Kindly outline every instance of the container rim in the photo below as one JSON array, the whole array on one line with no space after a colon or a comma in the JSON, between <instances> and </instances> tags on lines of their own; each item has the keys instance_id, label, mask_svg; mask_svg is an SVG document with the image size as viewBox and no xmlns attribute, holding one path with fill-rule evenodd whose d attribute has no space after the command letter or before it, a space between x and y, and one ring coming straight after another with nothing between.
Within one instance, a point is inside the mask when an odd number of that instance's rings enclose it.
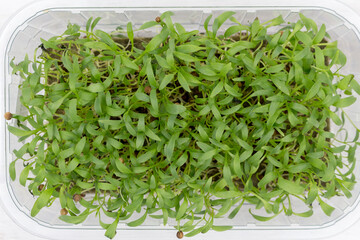
<instances>
[{"instance_id":1,"label":"container rim","mask_svg":"<svg viewBox=\"0 0 360 240\"><path fill-rule=\"evenodd\" d=\"M38 16L50 11L71 10L75 12L83 10L110 11L121 12L125 10L138 9L158 10L162 11L174 9L198 9L207 10L246 9L251 11L276 8L297 11L305 9L318 10L324 10L340 18L355 31L356 35L360 40L360 16L345 4L335 0L322 0L318 1L302 0L284 1L278 0L270 1L264 0L250 1L240 0L235 3L231 0L222 0L220 4L217 0L199 0L195 2L190 0L174 1L158 0L154 2L145 0L131 1L124 1L106 0L100 1L92 0L88 1L84 0L75 1L71 0L63 0L60 7L56 1L38 0L25 6L12 16L2 28L0 39L0 53L4 56L0 58L0 71L4 80L4 85L0 89L0 94L3 98L3 102L0 106L0 114L3 115L10 105L6 100L6 80L11 76L10 69L7 63L9 57L7 53L16 34L25 23ZM98 238L103 237L103 231L94 231L102 228L91 226L87 227L59 226L55 227L44 223L33 218L24 218L23 214L15 214L19 210L25 213L26 209L20 206L11 189L8 175L9 155L7 157L8 141L9 134L6 130L5 120L1 117L0 128L0 135L5 137L0 138L0 192L5 193L0 195L0 205L9 217L19 226L34 235L45 237L40 230L45 229L50 234L45 236L61 236L62 239L79 237L83 236L82 230L91 230L92 236ZM236 227L229 231L220 233L213 232L208 239L224 238L235 239L232 232L238 230L243 231L242 236L248 239L256 239L266 236L272 236L277 239L286 239L290 233L296 239L313 239L317 237L335 236L360 220L359 195L352 206L346 208L343 215L330 223L319 226L308 226L291 225L287 227L256 226L252 225ZM174 228L161 226L144 226L132 229L126 229L120 235L142 238L151 234L157 234L163 236L173 237ZM133 230L145 230L138 233ZM301 234L293 235L294 231ZM165 233L164 230L172 230Z\"/></svg>"}]
</instances>

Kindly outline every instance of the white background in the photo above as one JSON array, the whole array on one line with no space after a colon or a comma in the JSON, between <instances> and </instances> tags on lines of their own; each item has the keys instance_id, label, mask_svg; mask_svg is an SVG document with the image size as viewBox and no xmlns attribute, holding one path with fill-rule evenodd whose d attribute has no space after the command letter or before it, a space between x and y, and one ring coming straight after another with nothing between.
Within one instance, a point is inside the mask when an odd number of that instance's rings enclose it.
<instances>
[{"instance_id":1,"label":"white background","mask_svg":"<svg viewBox=\"0 0 360 240\"><path fill-rule=\"evenodd\" d=\"M2 210L0 205L0 240L36 240L45 239L36 237L28 233L16 225L6 214ZM7 0L2 2L0 9L0 27L7 23L7 19L17 12L17 10L30 3L34 0ZM351 226L347 229L343 231L341 235L334 236L331 238L325 238L328 240L335 240L344 239L351 240L360 239L360 221ZM360 0L340 0L349 6L353 9L360 14ZM151 235L146 239L151 240ZM290 0L283 0L286 1L292 1ZM58 2L61 4L61 1ZM238 237L241 238L241 236Z\"/></svg>"}]
</instances>

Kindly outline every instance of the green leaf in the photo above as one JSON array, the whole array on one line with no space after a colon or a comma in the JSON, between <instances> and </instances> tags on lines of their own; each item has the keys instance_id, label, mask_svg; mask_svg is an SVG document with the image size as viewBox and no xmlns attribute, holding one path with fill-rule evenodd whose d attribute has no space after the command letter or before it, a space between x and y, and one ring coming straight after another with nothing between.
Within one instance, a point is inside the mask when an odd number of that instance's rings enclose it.
<instances>
[{"instance_id":1,"label":"green leaf","mask_svg":"<svg viewBox=\"0 0 360 240\"><path fill-rule=\"evenodd\" d=\"M279 64L272 66L266 69L265 72L266 73L277 73L283 70L285 66L283 65L285 64Z\"/></svg>"},{"instance_id":2,"label":"green leaf","mask_svg":"<svg viewBox=\"0 0 360 240\"><path fill-rule=\"evenodd\" d=\"M178 104L167 103L165 106L166 111L170 114L177 115L182 113L186 111L186 107L182 105Z\"/></svg>"},{"instance_id":3,"label":"green leaf","mask_svg":"<svg viewBox=\"0 0 360 240\"><path fill-rule=\"evenodd\" d=\"M20 184L25 187L28 176L30 169L31 166L29 165L25 167L22 171L20 175L19 180Z\"/></svg>"},{"instance_id":4,"label":"green leaf","mask_svg":"<svg viewBox=\"0 0 360 240\"><path fill-rule=\"evenodd\" d=\"M157 153L156 149L151 149L153 150L148 151L144 154L143 154L138 157L137 158L136 162L139 163L143 163L147 161L156 155Z\"/></svg>"},{"instance_id":5,"label":"green leaf","mask_svg":"<svg viewBox=\"0 0 360 240\"><path fill-rule=\"evenodd\" d=\"M83 43L85 44L83 45L91 49L102 50L111 50L111 48L106 44L102 42L98 42L93 41L89 42Z\"/></svg>"},{"instance_id":6,"label":"green leaf","mask_svg":"<svg viewBox=\"0 0 360 240\"><path fill-rule=\"evenodd\" d=\"M162 78L160 83L159 90L160 90L164 89L173 79L174 78L174 74L170 74L166 75L163 79Z\"/></svg>"},{"instance_id":7,"label":"green leaf","mask_svg":"<svg viewBox=\"0 0 360 240\"><path fill-rule=\"evenodd\" d=\"M159 65L163 68L167 69L171 69L171 67L168 63L167 60L160 56L156 54L154 55Z\"/></svg>"},{"instance_id":8,"label":"green leaf","mask_svg":"<svg viewBox=\"0 0 360 240\"><path fill-rule=\"evenodd\" d=\"M346 90L348 87L350 82L350 80L351 82L354 77L354 75L350 74L348 75L347 75L339 81L338 86L337 84L338 88L340 88L342 90Z\"/></svg>"},{"instance_id":9,"label":"green leaf","mask_svg":"<svg viewBox=\"0 0 360 240\"><path fill-rule=\"evenodd\" d=\"M179 82L183 89L184 88L187 92L191 92L190 87L189 89L189 85L187 81L187 80L180 71L179 71L177 75L178 79Z\"/></svg>"},{"instance_id":10,"label":"green leaf","mask_svg":"<svg viewBox=\"0 0 360 240\"><path fill-rule=\"evenodd\" d=\"M36 200L31 210L31 216L34 217L36 216L41 209L47 205L54 190L54 188L48 188L40 193L40 195Z\"/></svg>"},{"instance_id":11,"label":"green leaf","mask_svg":"<svg viewBox=\"0 0 360 240\"><path fill-rule=\"evenodd\" d=\"M223 90L224 84L222 81L219 81L213 89L210 95L210 98L213 98L219 93Z\"/></svg>"},{"instance_id":12,"label":"green leaf","mask_svg":"<svg viewBox=\"0 0 360 240\"><path fill-rule=\"evenodd\" d=\"M274 50L272 54L271 53L271 58L277 58L283 50L283 47L281 46L277 46Z\"/></svg>"},{"instance_id":13,"label":"green leaf","mask_svg":"<svg viewBox=\"0 0 360 240\"><path fill-rule=\"evenodd\" d=\"M176 57L184 61L189 62L196 62L201 61L201 59L191 56L193 55L183 53L181 52L176 52L175 50L174 54Z\"/></svg>"},{"instance_id":14,"label":"green leaf","mask_svg":"<svg viewBox=\"0 0 360 240\"><path fill-rule=\"evenodd\" d=\"M304 114L308 114L309 112L308 108L301 104L294 102L293 101L290 105L292 109L300 113Z\"/></svg>"},{"instance_id":15,"label":"green leaf","mask_svg":"<svg viewBox=\"0 0 360 240\"><path fill-rule=\"evenodd\" d=\"M134 43L134 31L133 33L132 23L130 22L128 22L127 27L127 34L132 46L133 49Z\"/></svg>"},{"instance_id":16,"label":"green leaf","mask_svg":"<svg viewBox=\"0 0 360 240\"><path fill-rule=\"evenodd\" d=\"M279 177L278 180L278 186L285 191L291 194L296 195L301 195L303 194L305 189L300 185L292 181L284 179L285 178Z\"/></svg>"},{"instance_id":17,"label":"green leaf","mask_svg":"<svg viewBox=\"0 0 360 240\"><path fill-rule=\"evenodd\" d=\"M64 192L65 190L65 185L62 185L61 189L60 187L59 196L60 204L62 208L66 208L66 197Z\"/></svg>"},{"instance_id":18,"label":"green leaf","mask_svg":"<svg viewBox=\"0 0 360 240\"><path fill-rule=\"evenodd\" d=\"M212 14L211 14L205 19L204 24L204 28L206 32L206 36L210 37L210 33L208 29L208 25L212 17Z\"/></svg>"},{"instance_id":19,"label":"green leaf","mask_svg":"<svg viewBox=\"0 0 360 240\"><path fill-rule=\"evenodd\" d=\"M131 174L132 172L131 170L117 159L113 160L115 161L117 169L121 172L125 174Z\"/></svg>"},{"instance_id":20,"label":"green leaf","mask_svg":"<svg viewBox=\"0 0 360 240\"><path fill-rule=\"evenodd\" d=\"M221 114L224 115L230 115L238 111L242 108L242 105L240 104L237 105L232 107L228 109L221 111Z\"/></svg>"},{"instance_id":21,"label":"green leaf","mask_svg":"<svg viewBox=\"0 0 360 240\"><path fill-rule=\"evenodd\" d=\"M321 86L321 81L319 80L317 80L312 86L308 92L304 100L305 101L306 101L312 98L317 94L318 94L319 91Z\"/></svg>"},{"instance_id":22,"label":"green leaf","mask_svg":"<svg viewBox=\"0 0 360 240\"><path fill-rule=\"evenodd\" d=\"M202 74L209 76L215 76L218 74L209 66L205 65L203 66L197 67L197 70Z\"/></svg>"},{"instance_id":23,"label":"green leaf","mask_svg":"<svg viewBox=\"0 0 360 240\"><path fill-rule=\"evenodd\" d=\"M307 211L302 213L297 213L293 212L294 215L302 217L309 217L313 215L313 210L311 209Z\"/></svg>"},{"instance_id":24,"label":"green leaf","mask_svg":"<svg viewBox=\"0 0 360 240\"><path fill-rule=\"evenodd\" d=\"M49 110L53 113L51 114L55 114L56 110L61 106L63 102L72 92L69 92L61 98L54 102L50 102L48 105Z\"/></svg>"},{"instance_id":25,"label":"green leaf","mask_svg":"<svg viewBox=\"0 0 360 240\"><path fill-rule=\"evenodd\" d=\"M99 92L103 92L105 89L104 85L101 83L93 83L89 85L86 89L87 90L90 92L96 93Z\"/></svg>"},{"instance_id":26,"label":"green leaf","mask_svg":"<svg viewBox=\"0 0 360 240\"><path fill-rule=\"evenodd\" d=\"M158 83L155 78L153 70L153 67L151 63L151 58L149 58L146 64L146 74L151 87L153 88L157 88L158 87Z\"/></svg>"},{"instance_id":27,"label":"green leaf","mask_svg":"<svg viewBox=\"0 0 360 240\"><path fill-rule=\"evenodd\" d=\"M131 135L136 136L137 134L137 132L134 127L133 127L131 118L127 115L125 117L124 115L125 121L125 125L126 129Z\"/></svg>"},{"instance_id":28,"label":"green leaf","mask_svg":"<svg viewBox=\"0 0 360 240\"><path fill-rule=\"evenodd\" d=\"M154 50L158 48L160 44L166 40L169 34L169 32L168 30L164 28L161 32L161 33L152 38L150 42L146 45L145 52L149 52Z\"/></svg>"},{"instance_id":29,"label":"green leaf","mask_svg":"<svg viewBox=\"0 0 360 240\"><path fill-rule=\"evenodd\" d=\"M122 108L116 108L108 107L107 105L106 109L106 113L111 116L116 117L121 116L126 110Z\"/></svg>"},{"instance_id":30,"label":"green leaf","mask_svg":"<svg viewBox=\"0 0 360 240\"><path fill-rule=\"evenodd\" d=\"M314 49L315 47L315 53L316 67L324 69L326 68L325 65L325 60L323 52L319 47L315 46Z\"/></svg>"},{"instance_id":31,"label":"green leaf","mask_svg":"<svg viewBox=\"0 0 360 240\"><path fill-rule=\"evenodd\" d=\"M80 204L86 208L91 209L95 209L99 207L98 205L94 205L87 201L82 198L81 199L79 202Z\"/></svg>"},{"instance_id":32,"label":"green leaf","mask_svg":"<svg viewBox=\"0 0 360 240\"><path fill-rule=\"evenodd\" d=\"M143 216L142 216L138 219L134 221L127 223L127 225L131 227L135 227L140 225L145 221L148 211L148 209L144 214Z\"/></svg>"},{"instance_id":33,"label":"green leaf","mask_svg":"<svg viewBox=\"0 0 360 240\"><path fill-rule=\"evenodd\" d=\"M232 56L241 51L245 49L247 49L251 48L256 47L256 44L252 42L246 41L238 41L229 46L231 47L229 49L227 52L230 56ZM254 68L254 65L252 61L251 64L248 57L244 57L242 60L244 63L249 69ZM256 72L255 70L254 72Z\"/></svg>"},{"instance_id":34,"label":"green leaf","mask_svg":"<svg viewBox=\"0 0 360 240\"><path fill-rule=\"evenodd\" d=\"M120 216L119 214L115 221L108 226L105 233L106 234L104 235L110 239L114 238L116 234L116 230L118 225L119 220L119 216Z\"/></svg>"},{"instance_id":35,"label":"green leaf","mask_svg":"<svg viewBox=\"0 0 360 240\"><path fill-rule=\"evenodd\" d=\"M360 84L356 81L358 80L352 79L350 82L350 86L359 96L360 94Z\"/></svg>"},{"instance_id":36,"label":"green leaf","mask_svg":"<svg viewBox=\"0 0 360 240\"><path fill-rule=\"evenodd\" d=\"M134 70L139 70L139 66L135 63L127 58L123 56L121 56L121 58L122 64L123 64L127 67Z\"/></svg>"},{"instance_id":37,"label":"green leaf","mask_svg":"<svg viewBox=\"0 0 360 240\"><path fill-rule=\"evenodd\" d=\"M348 96L350 97L343 98L339 100L339 101L334 104L334 106L340 108L344 108L349 106L355 103L356 101L356 97L352 96Z\"/></svg>"},{"instance_id":38,"label":"green leaf","mask_svg":"<svg viewBox=\"0 0 360 240\"><path fill-rule=\"evenodd\" d=\"M324 39L326 32L326 28L324 24L322 24L319 31L316 34L313 40L314 45L315 44L319 43Z\"/></svg>"},{"instance_id":39,"label":"green leaf","mask_svg":"<svg viewBox=\"0 0 360 240\"><path fill-rule=\"evenodd\" d=\"M290 95L290 91L288 85L285 83L286 82L276 78L272 78L272 80L276 87L280 89L279 90L286 94L287 95L291 96Z\"/></svg>"},{"instance_id":40,"label":"green leaf","mask_svg":"<svg viewBox=\"0 0 360 240\"><path fill-rule=\"evenodd\" d=\"M93 31L93 30L101 19L101 17L96 17L98 18L94 18L96 19L92 22L90 30Z\"/></svg>"},{"instance_id":41,"label":"green leaf","mask_svg":"<svg viewBox=\"0 0 360 240\"><path fill-rule=\"evenodd\" d=\"M291 126L295 126L300 123L300 121L289 108L288 111L288 118L291 125Z\"/></svg>"},{"instance_id":42,"label":"green leaf","mask_svg":"<svg viewBox=\"0 0 360 240\"><path fill-rule=\"evenodd\" d=\"M16 161L12 161L9 166L9 173L10 177L12 180L13 181L15 180L16 176L16 171L15 167Z\"/></svg>"},{"instance_id":43,"label":"green leaf","mask_svg":"<svg viewBox=\"0 0 360 240\"><path fill-rule=\"evenodd\" d=\"M236 33L240 33L239 32L244 30L248 30L248 26L240 25L234 25L236 26L231 26L225 30L224 37L227 38Z\"/></svg>"},{"instance_id":44,"label":"green leaf","mask_svg":"<svg viewBox=\"0 0 360 240\"><path fill-rule=\"evenodd\" d=\"M78 166L79 162L80 161L76 158L74 158L68 163L66 172L71 172Z\"/></svg>"},{"instance_id":45,"label":"green leaf","mask_svg":"<svg viewBox=\"0 0 360 240\"><path fill-rule=\"evenodd\" d=\"M24 130L8 125L8 128L9 132L19 137L29 136L37 132L37 130L30 131Z\"/></svg>"},{"instance_id":46,"label":"green leaf","mask_svg":"<svg viewBox=\"0 0 360 240\"><path fill-rule=\"evenodd\" d=\"M268 23L266 27L268 28L272 26L276 26L281 24L284 23L284 20L282 16L283 15L279 15L279 16L267 22L271 22L270 23L269 25Z\"/></svg>"},{"instance_id":47,"label":"green leaf","mask_svg":"<svg viewBox=\"0 0 360 240\"><path fill-rule=\"evenodd\" d=\"M74 151L76 155L80 155L82 152L85 146L86 142L86 138L85 136L77 143Z\"/></svg>"},{"instance_id":48,"label":"green leaf","mask_svg":"<svg viewBox=\"0 0 360 240\"><path fill-rule=\"evenodd\" d=\"M180 220L185 214L188 207L188 202L186 198L184 198L183 202L180 206L176 214L176 220Z\"/></svg>"},{"instance_id":49,"label":"green leaf","mask_svg":"<svg viewBox=\"0 0 360 240\"><path fill-rule=\"evenodd\" d=\"M300 41L306 46L311 46L313 41L312 42L312 38L308 35L310 34L303 32L300 31L295 34L296 38Z\"/></svg>"},{"instance_id":50,"label":"green leaf","mask_svg":"<svg viewBox=\"0 0 360 240\"><path fill-rule=\"evenodd\" d=\"M161 140L151 129L146 126L145 127L145 135L152 139L156 141L161 141Z\"/></svg>"},{"instance_id":51,"label":"green leaf","mask_svg":"<svg viewBox=\"0 0 360 240\"><path fill-rule=\"evenodd\" d=\"M303 59L304 57L310 53L310 49L309 47L305 47L304 49L296 53L297 54L293 57L293 61L299 61Z\"/></svg>"},{"instance_id":52,"label":"green leaf","mask_svg":"<svg viewBox=\"0 0 360 240\"><path fill-rule=\"evenodd\" d=\"M150 179L150 189L153 190L156 188L156 181L154 175L152 175Z\"/></svg>"},{"instance_id":53,"label":"green leaf","mask_svg":"<svg viewBox=\"0 0 360 240\"><path fill-rule=\"evenodd\" d=\"M141 27L137 29L139 30L142 30L153 27L154 26L159 25L159 23L155 21L149 21L145 23L140 26Z\"/></svg>"},{"instance_id":54,"label":"green leaf","mask_svg":"<svg viewBox=\"0 0 360 240\"><path fill-rule=\"evenodd\" d=\"M321 208L327 216L331 216L332 212L336 209L335 208L331 206L326 203L319 197L317 199L319 202Z\"/></svg>"},{"instance_id":55,"label":"green leaf","mask_svg":"<svg viewBox=\"0 0 360 240\"><path fill-rule=\"evenodd\" d=\"M30 144L27 143L22 146L19 150L15 150L13 151L17 158L21 158L23 157L25 153L30 152L28 153L34 154L35 148L37 143L40 138L41 137L35 137L31 142Z\"/></svg>"},{"instance_id":56,"label":"green leaf","mask_svg":"<svg viewBox=\"0 0 360 240\"><path fill-rule=\"evenodd\" d=\"M211 228L213 224L213 218L211 218L210 221L206 222L206 223L202 228L201 234L202 232L203 234L209 231Z\"/></svg>"},{"instance_id":57,"label":"green leaf","mask_svg":"<svg viewBox=\"0 0 360 240\"><path fill-rule=\"evenodd\" d=\"M145 134L142 132L138 132L137 136L136 137L136 149L139 150L143 147L145 140Z\"/></svg>"},{"instance_id":58,"label":"green leaf","mask_svg":"<svg viewBox=\"0 0 360 240\"><path fill-rule=\"evenodd\" d=\"M213 38L215 38L218 30L223 24L223 23L233 15L236 13L232 11L225 11L216 18L215 19L212 27L213 31Z\"/></svg>"},{"instance_id":59,"label":"green leaf","mask_svg":"<svg viewBox=\"0 0 360 240\"><path fill-rule=\"evenodd\" d=\"M213 225L212 228L215 232L216 231L220 232L229 230L233 228L233 226L226 226L220 225L222 226L217 226Z\"/></svg>"},{"instance_id":60,"label":"green leaf","mask_svg":"<svg viewBox=\"0 0 360 240\"><path fill-rule=\"evenodd\" d=\"M198 234L202 231L202 227L198 227L200 228L195 229L190 232L184 235L187 237L191 237L194 236Z\"/></svg>"},{"instance_id":61,"label":"green leaf","mask_svg":"<svg viewBox=\"0 0 360 240\"><path fill-rule=\"evenodd\" d=\"M176 51L179 52L186 53L184 54L196 52L201 50L205 48L195 45L189 44L186 44L182 45L176 46Z\"/></svg>"},{"instance_id":62,"label":"green leaf","mask_svg":"<svg viewBox=\"0 0 360 240\"><path fill-rule=\"evenodd\" d=\"M209 159L213 158L213 157L217 152L217 150L215 149L208 151L204 153L199 157L198 161L201 162L205 161Z\"/></svg>"},{"instance_id":63,"label":"green leaf","mask_svg":"<svg viewBox=\"0 0 360 240\"><path fill-rule=\"evenodd\" d=\"M115 186L109 183L105 183L99 182L97 185L98 188L102 190L109 191L113 190L117 190L117 186Z\"/></svg>"},{"instance_id":64,"label":"green leaf","mask_svg":"<svg viewBox=\"0 0 360 240\"><path fill-rule=\"evenodd\" d=\"M167 144L165 144L164 149L164 154L167 158L171 159L172 156L174 151L175 145L177 139L179 134L177 133L178 134L173 134Z\"/></svg>"},{"instance_id":65,"label":"green leaf","mask_svg":"<svg viewBox=\"0 0 360 240\"><path fill-rule=\"evenodd\" d=\"M174 163L175 166L179 167L181 166L187 161L188 157L186 153L185 153L181 155Z\"/></svg>"},{"instance_id":66,"label":"green leaf","mask_svg":"<svg viewBox=\"0 0 360 240\"><path fill-rule=\"evenodd\" d=\"M61 60L66 69L70 72L72 72L73 68L72 63L70 59L69 55L65 54L67 53L65 51L64 54L62 56Z\"/></svg>"},{"instance_id":67,"label":"green leaf","mask_svg":"<svg viewBox=\"0 0 360 240\"><path fill-rule=\"evenodd\" d=\"M99 29L98 29L94 31L95 35L100 38L102 42L103 42L107 45L110 46L111 49L115 50L119 49L118 48L116 44L113 40L111 36L107 33Z\"/></svg>"},{"instance_id":68,"label":"green leaf","mask_svg":"<svg viewBox=\"0 0 360 240\"><path fill-rule=\"evenodd\" d=\"M64 215L59 217L59 219L65 222L75 224L79 224L85 221L87 218L89 214L89 209L87 209L79 215L78 216L74 216Z\"/></svg>"},{"instance_id":69,"label":"green leaf","mask_svg":"<svg viewBox=\"0 0 360 240\"><path fill-rule=\"evenodd\" d=\"M301 13L299 13L300 18L304 24L306 28L308 31L312 29L313 29L314 33L316 34L318 31L317 25L316 25L315 21L311 19L306 17Z\"/></svg>"},{"instance_id":70,"label":"green leaf","mask_svg":"<svg viewBox=\"0 0 360 240\"><path fill-rule=\"evenodd\" d=\"M249 212L256 220L261 221L268 221L276 217L281 211L278 211L280 212L271 216L267 217L256 215L251 212L251 209L249 209Z\"/></svg>"},{"instance_id":71,"label":"green leaf","mask_svg":"<svg viewBox=\"0 0 360 240\"><path fill-rule=\"evenodd\" d=\"M266 174L265 175L259 182L258 185L260 188L264 188L266 185L266 184L270 183L270 182L275 180L277 178L277 174L274 172L270 172Z\"/></svg>"},{"instance_id":72,"label":"green leaf","mask_svg":"<svg viewBox=\"0 0 360 240\"><path fill-rule=\"evenodd\" d=\"M232 176L230 168L228 165L227 161L226 160L223 168L223 176L227 183L229 187L230 187L234 186L232 180Z\"/></svg>"},{"instance_id":73,"label":"green leaf","mask_svg":"<svg viewBox=\"0 0 360 240\"><path fill-rule=\"evenodd\" d=\"M59 157L62 159L65 159L69 157L74 154L74 150L73 148L70 148L63 150L59 153Z\"/></svg>"}]
</instances>

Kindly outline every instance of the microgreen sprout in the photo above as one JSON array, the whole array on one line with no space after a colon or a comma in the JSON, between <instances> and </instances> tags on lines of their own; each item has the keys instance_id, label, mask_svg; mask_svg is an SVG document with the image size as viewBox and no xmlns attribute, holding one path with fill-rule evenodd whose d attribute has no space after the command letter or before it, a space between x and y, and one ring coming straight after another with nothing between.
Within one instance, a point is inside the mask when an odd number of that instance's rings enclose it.
<instances>
[{"instance_id":1,"label":"microgreen sprout","mask_svg":"<svg viewBox=\"0 0 360 240\"><path fill-rule=\"evenodd\" d=\"M69 24L63 35L41 40L41 54L32 61L27 58L18 63L12 62L13 73L22 77L20 102L28 111L27 116L5 113L6 120L15 119L16 126L8 125L8 130L22 141L32 139L14 152L17 158L10 164L10 177L15 180L15 161L24 161L25 165L18 179L37 198L30 215L35 216L42 208L59 199L61 207L60 220L79 225L91 214L97 215L107 237L114 238L119 221L124 221L137 212L143 214L136 220L126 223L130 227L139 226L149 217L163 220L165 226L170 218L177 220L177 237L192 236L211 230L224 231L232 227L214 225L214 219L226 216L233 219L245 202L253 204L258 208L264 208L269 215L261 216L249 211L259 221L270 220L280 214L308 217L312 215L312 203L317 202L329 217L334 208L323 201L336 195L350 196L354 184L355 152L360 131L357 127L354 140L340 139L331 131L334 126L345 132L344 125L349 119L343 109L354 103L360 87L353 75L342 75L339 70L346 64L346 57L329 38L324 25L319 28L314 21L300 14L300 20L286 25L281 16L264 23L256 19L249 25L240 24L233 16L235 12L224 12L209 26L211 15L204 22L204 31L187 31L180 23L173 23L170 12L166 12L135 30L130 22L125 29L119 28L110 34L94 28L101 18L90 18L84 31L77 24ZM133 32L159 26L161 32L152 38L136 38ZM308 212L293 212L289 196L295 196L308 206ZM222 33L217 33L226 20L234 23ZM105 215L114 219L113 223L107 224L100 219ZM281 29L272 32L274 26ZM30 171L35 177L29 178ZM79 206L85 207L80 213Z\"/></svg>"}]
</instances>

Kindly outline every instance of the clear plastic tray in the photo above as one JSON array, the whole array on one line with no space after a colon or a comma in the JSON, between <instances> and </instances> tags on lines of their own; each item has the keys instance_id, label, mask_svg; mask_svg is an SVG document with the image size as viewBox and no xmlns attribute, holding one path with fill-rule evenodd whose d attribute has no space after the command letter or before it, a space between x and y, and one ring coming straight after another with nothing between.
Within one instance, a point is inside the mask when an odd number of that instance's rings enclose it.
<instances>
[{"instance_id":1,"label":"clear plastic tray","mask_svg":"<svg viewBox=\"0 0 360 240\"><path fill-rule=\"evenodd\" d=\"M212 1L180 1L176 2L160 1L151 2L146 0L134 1L74 1L64 0L58 3L47 1L37 1L19 11L4 28L0 40L0 70L3 82L0 89L4 102L0 107L1 116L7 111L19 113L25 112L18 99L18 86L21 81L19 77L12 75L9 63L13 57L20 60L27 54L33 59L34 50L41 43L40 38L47 39L64 31L69 21L84 27L89 17L103 17L96 28L109 32L120 26L125 26L128 21L132 22L135 28L147 21L152 20L168 9L176 13L172 21L181 23L187 30L203 29L203 22L209 14L216 16L227 10L236 11L235 17L243 24L251 22L257 17L261 21L269 20L281 14L286 21L293 22L298 20L300 12L316 21L318 25L325 24L332 40L339 40L339 47L347 57L347 66L340 71L346 74L352 73L360 80L360 64L358 57L360 50L360 17L347 6L334 0L326 1L236 1L224 0L220 2ZM193 239L216 239L220 238L237 239L257 239L261 238L274 239L319 239L338 234L360 218L360 207L358 207L360 188L360 184L356 184L352 198L338 197L331 198L328 202L336 208L331 217L325 215L318 204L314 204L314 215L308 218L280 215L271 221L265 222L255 221L248 211L253 205L244 205L236 217L232 220L225 218L216 220L218 225L234 225L233 229L226 232L210 232L205 235L197 236ZM19 148L23 143L18 143L17 138L7 133L5 122L2 117L0 127L0 194L0 200L8 215L22 228L33 234L49 239L104 239L104 230L99 226L97 217L91 216L81 225L66 224L58 219L60 206L59 202L55 202L50 208L43 208L35 218L30 217L30 211L35 200L29 192L16 181L11 181L8 172L8 166L15 157L12 151ZM176 239L175 221L170 221L168 226L163 226L160 220L148 218L142 226L135 228L127 227L125 223L119 223L116 239L147 239L151 236L157 239ZM355 105L345 110L356 126L360 126L360 110L355 107L360 103L360 97ZM154 36L156 29L138 33L142 36ZM360 164L354 171L358 182L360 178ZM300 212L303 205L294 203L293 210ZM17 173L24 167L18 160ZM346 126L351 133L351 125ZM230 26L225 24L223 28Z\"/></svg>"}]
</instances>

